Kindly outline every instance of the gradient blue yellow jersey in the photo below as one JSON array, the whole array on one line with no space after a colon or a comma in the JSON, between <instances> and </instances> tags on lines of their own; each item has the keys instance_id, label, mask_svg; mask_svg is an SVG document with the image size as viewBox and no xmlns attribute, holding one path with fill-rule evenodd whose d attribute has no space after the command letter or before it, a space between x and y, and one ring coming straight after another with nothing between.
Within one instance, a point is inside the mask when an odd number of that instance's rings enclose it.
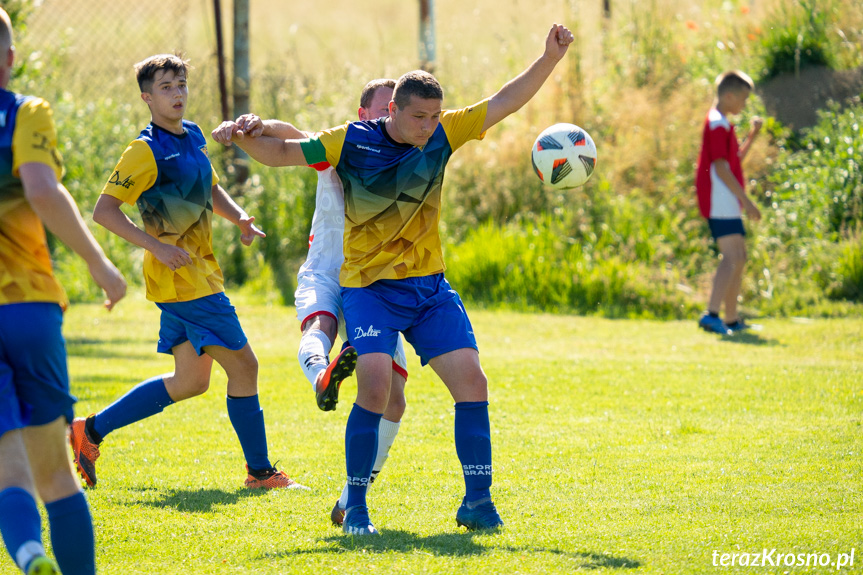
<instances>
[{"instance_id":1,"label":"gradient blue yellow jersey","mask_svg":"<svg viewBox=\"0 0 863 575\"><path fill-rule=\"evenodd\" d=\"M469 140L482 138L488 100L467 108L443 111L437 128L425 146L419 147L395 142L386 131L383 120L355 122L325 131L302 143L303 151L309 165L327 160L336 170L344 186L345 208L344 261L340 275L340 284L345 287L365 287L378 280L425 276L443 272L445 268L439 233L442 182L445 168L453 152Z\"/></svg>"},{"instance_id":2,"label":"gradient blue yellow jersey","mask_svg":"<svg viewBox=\"0 0 863 575\"><path fill-rule=\"evenodd\" d=\"M213 208L212 189L219 180L208 158L206 140L197 124L183 120L184 134L177 135L150 123L126 149L102 192L129 204L137 204L146 232L162 242L183 248L192 259L192 263L173 271L163 264L149 251L145 252L144 265L147 299L160 303L188 301L224 291L224 279L212 249L212 224Z\"/></svg>"},{"instance_id":3,"label":"gradient blue yellow jersey","mask_svg":"<svg viewBox=\"0 0 863 575\"><path fill-rule=\"evenodd\" d=\"M26 199L19 173L20 165L27 163L42 163L53 169L59 181L63 174L62 160L57 148L57 138L50 105L42 99L20 95L0 89L0 304L27 302L53 302L65 307L67 303L66 295L54 276L43 224Z\"/></svg>"}]
</instances>

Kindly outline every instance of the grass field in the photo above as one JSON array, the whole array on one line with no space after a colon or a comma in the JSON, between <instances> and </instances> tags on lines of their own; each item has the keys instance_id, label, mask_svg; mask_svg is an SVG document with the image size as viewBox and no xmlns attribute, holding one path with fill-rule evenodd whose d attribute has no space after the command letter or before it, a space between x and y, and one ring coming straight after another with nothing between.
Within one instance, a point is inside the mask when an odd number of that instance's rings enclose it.
<instances>
[{"instance_id":1,"label":"grass field","mask_svg":"<svg viewBox=\"0 0 863 575\"><path fill-rule=\"evenodd\" d=\"M863 572L863 363L863 322L856 320L768 320L761 331L724 340L698 331L694 322L616 321L572 316L477 312L472 314L490 384L495 471L493 494L507 527L499 534L468 534L455 527L454 515L464 488L452 441L453 407L443 384L411 356L407 413L387 465L370 492L372 517L384 535L372 541L355 540L329 525L328 513L344 482L343 431L356 386L348 379L336 413L319 412L295 358L299 333L291 308L257 305L239 295L233 299L261 364L261 399L267 419L271 458L312 491L255 493L243 489L243 460L224 407L224 374L216 370L208 394L171 407L158 416L110 434L103 445L98 487L88 492L96 525L100 573L566 573L582 570L625 573L832 572L832 567L714 567L713 555L777 549L776 553L856 553L852 572ZM67 314L65 328L78 415L102 408L142 378L170 370L171 359L154 353L158 319L155 307L134 295L109 314L95 306L75 305ZM4 557L0 572L11 573L11 563Z\"/></svg>"}]
</instances>

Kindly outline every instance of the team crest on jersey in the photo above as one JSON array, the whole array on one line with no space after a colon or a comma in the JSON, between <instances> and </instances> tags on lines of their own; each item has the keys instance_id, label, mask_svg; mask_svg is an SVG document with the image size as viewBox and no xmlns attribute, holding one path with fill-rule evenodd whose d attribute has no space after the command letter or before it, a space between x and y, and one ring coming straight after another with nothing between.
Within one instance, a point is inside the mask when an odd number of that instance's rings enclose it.
<instances>
[{"instance_id":1,"label":"team crest on jersey","mask_svg":"<svg viewBox=\"0 0 863 575\"><path fill-rule=\"evenodd\" d=\"M199 148L204 154L205 156L209 157L208 154L207 146L205 145Z\"/></svg>"},{"instance_id":2,"label":"team crest on jersey","mask_svg":"<svg viewBox=\"0 0 863 575\"><path fill-rule=\"evenodd\" d=\"M108 183L123 187L129 189L134 183L129 176L121 180L120 177L119 171L115 171L110 178Z\"/></svg>"}]
</instances>

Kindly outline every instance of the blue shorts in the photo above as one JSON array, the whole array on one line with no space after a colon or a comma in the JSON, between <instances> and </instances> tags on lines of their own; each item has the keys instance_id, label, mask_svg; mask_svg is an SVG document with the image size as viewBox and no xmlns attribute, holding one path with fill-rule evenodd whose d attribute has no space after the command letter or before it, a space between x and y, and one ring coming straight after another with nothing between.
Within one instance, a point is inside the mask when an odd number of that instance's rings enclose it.
<instances>
[{"instance_id":1,"label":"blue shorts","mask_svg":"<svg viewBox=\"0 0 863 575\"><path fill-rule=\"evenodd\" d=\"M712 237L716 240L724 236L739 234L744 236L746 235L744 226L741 218L729 219L710 218L708 221Z\"/></svg>"},{"instance_id":2,"label":"blue shorts","mask_svg":"<svg viewBox=\"0 0 863 575\"><path fill-rule=\"evenodd\" d=\"M203 347L213 345L237 351L247 344L247 338L240 324L234 308L225 293L219 293L184 302L160 303L156 304L162 312L158 346L157 350L161 353L172 354L172 349L186 341L190 341L199 356L203 354Z\"/></svg>"},{"instance_id":3,"label":"blue shorts","mask_svg":"<svg viewBox=\"0 0 863 575\"><path fill-rule=\"evenodd\" d=\"M49 423L64 415L68 423L73 420L73 405L77 399L70 394L65 345L61 330L63 317L61 308L57 303L37 302L0 305L0 435L12 430Z\"/></svg>"},{"instance_id":4,"label":"blue shorts","mask_svg":"<svg viewBox=\"0 0 863 575\"><path fill-rule=\"evenodd\" d=\"M472 326L459 296L442 274L396 280L380 280L364 288L341 288L347 333L352 344L360 355L377 352L394 355L399 332L403 333L406 339L414 348L424 366L431 359L454 350L465 348L478 349Z\"/></svg>"}]
</instances>

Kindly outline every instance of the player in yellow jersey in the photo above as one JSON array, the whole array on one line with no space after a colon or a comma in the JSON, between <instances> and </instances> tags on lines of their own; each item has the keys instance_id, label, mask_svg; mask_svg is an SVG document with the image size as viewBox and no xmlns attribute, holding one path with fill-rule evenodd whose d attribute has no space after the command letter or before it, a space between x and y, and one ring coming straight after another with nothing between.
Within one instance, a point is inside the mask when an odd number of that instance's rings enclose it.
<instances>
[{"instance_id":1,"label":"player in yellow jersey","mask_svg":"<svg viewBox=\"0 0 863 575\"><path fill-rule=\"evenodd\" d=\"M344 261L339 278L348 337L358 353L357 370L358 397L347 422L345 435L348 494L343 530L354 535L378 534L367 513L366 494L378 440L378 425L390 394L392 354L400 331L419 354L422 363L431 365L455 399L455 442L465 481L465 494L455 519L469 529L495 529L504 525L490 496L492 473L487 379L481 367L473 329L457 292L446 282L438 227L444 170L452 154L469 140L482 138L487 130L531 100L575 39L567 28L554 24L547 35L542 56L491 97L461 110L442 110L443 89L434 77L422 70L405 74L397 81L387 119L349 123L304 140L281 140L266 137L246 138L240 130L230 138L255 159L270 166L301 166L326 161L337 171L345 191Z\"/></svg>"},{"instance_id":2,"label":"player in yellow jersey","mask_svg":"<svg viewBox=\"0 0 863 575\"><path fill-rule=\"evenodd\" d=\"M96 485L95 462L100 455L99 444L110 432L156 414L173 403L204 393L209 388L213 360L220 364L227 374L227 410L243 452L248 473L244 484L250 488L302 488L283 472L276 469L269 460L264 420L257 389L258 362L223 287L223 276L213 253L211 222L214 213L239 226L244 246L265 235L254 224L254 218L247 215L218 184L218 178L207 155L206 141L199 127L184 118L188 95L187 79L188 63L177 55L163 54L148 58L135 66L141 97L150 109L152 121L129 146L106 183L93 213L96 222L135 245L145 249L144 270L147 297L162 310L158 352L174 355L175 371L145 380L106 408L89 417L74 420L71 432L77 468L88 485ZM123 203L137 205L145 225L143 231L120 210Z\"/></svg>"},{"instance_id":3,"label":"player in yellow jersey","mask_svg":"<svg viewBox=\"0 0 863 575\"><path fill-rule=\"evenodd\" d=\"M12 28L8 14L0 7L0 530L6 548L19 568L28 575L58 573L56 564L45 555L41 534L41 520L36 501L37 495L45 504L55 558L66 575L90 575L95 573L94 532L88 504L71 465L65 431L73 416L74 397L70 393L64 342L61 332L63 310L67 304L65 293L54 277L43 225L87 262L92 277L106 292L108 310L125 295L126 285L122 276L106 257L84 223L71 196L59 180L63 173L51 108L44 100L7 91L14 59Z\"/></svg>"}]
</instances>

